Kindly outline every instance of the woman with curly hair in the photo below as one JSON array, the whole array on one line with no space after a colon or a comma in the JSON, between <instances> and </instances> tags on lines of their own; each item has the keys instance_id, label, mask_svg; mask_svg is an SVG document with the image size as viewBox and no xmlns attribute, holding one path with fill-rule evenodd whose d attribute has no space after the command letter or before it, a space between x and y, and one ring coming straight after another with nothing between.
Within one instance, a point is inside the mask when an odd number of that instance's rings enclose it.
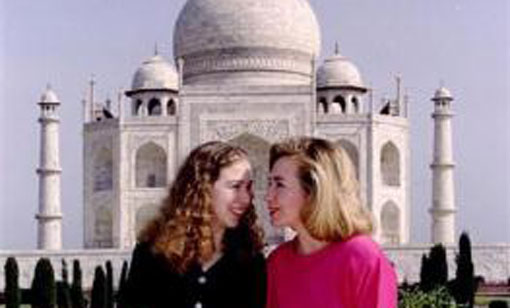
<instances>
[{"instance_id":1,"label":"woman with curly hair","mask_svg":"<svg viewBox=\"0 0 510 308\"><path fill-rule=\"evenodd\" d=\"M396 276L394 270L378 246L370 237L373 227L369 213L362 205L352 163L343 149L332 143L322 139L304 137L289 140L272 146L270 152L270 169L269 184L266 199L273 225L280 227L291 227L297 234L293 240L280 245L268 258L268 281L267 308L347 308L372 307L391 308L397 305Z\"/></svg>"},{"instance_id":2,"label":"woman with curly hair","mask_svg":"<svg viewBox=\"0 0 510 308\"><path fill-rule=\"evenodd\" d=\"M265 261L261 251L263 246L261 230L257 227L255 209L253 203L251 168L246 152L240 148L221 142L208 142L198 147L191 152L181 167L157 216L142 230L133 253L127 287L128 301L132 307L151 307L194 308L265 307Z\"/></svg>"}]
</instances>

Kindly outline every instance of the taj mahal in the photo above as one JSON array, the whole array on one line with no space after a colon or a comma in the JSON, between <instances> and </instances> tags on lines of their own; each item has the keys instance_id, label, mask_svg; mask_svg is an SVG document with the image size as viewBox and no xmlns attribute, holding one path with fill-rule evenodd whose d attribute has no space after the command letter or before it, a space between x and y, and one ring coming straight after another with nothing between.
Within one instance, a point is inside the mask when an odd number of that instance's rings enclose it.
<instances>
[{"instance_id":1,"label":"taj mahal","mask_svg":"<svg viewBox=\"0 0 510 308\"><path fill-rule=\"evenodd\" d=\"M254 170L255 200L259 221L264 230L268 245L276 245L289 238L289 231L272 228L263 200L268 170L268 151L271 143L296 135L316 136L338 143L344 148L355 166L363 201L372 213L377 226L374 239L381 244L396 267L400 280L417 281L421 256L430 246L410 243L411 215L411 167L409 102L397 77L395 97L381 101L374 100L353 55L350 59L342 54L342 42L326 42L332 49L321 51L326 59L319 62L321 39L320 24L307 0L187 0L176 21L173 36L173 59L167 59L156 50L135 71L130 87L118 101L100 101L96 98L94 80L90 81L88 95L83 100L83 187L84 231L83 250L69 251L62 249L62 217L60 201L59 97L55 91L47 89L39 100L41 144L39 169L39 211L34 222L38 224L38 253L20 253L21 268L33 266L40 255L48 256L58 265L60 258L77 258L85 262L85 284L91 280L94 265L110 258L116 268L129 257L139 229L156 214L178 167L191 149L205 141L220 140L242 146L249 154ZM430 94L431 120L434 124L434 149L429 163L432 175L430 243L444 243L448 248L450 265L454 266L456 209L454 186L455 165L452 139L455 99L448 89L441 87ZM506 280L510 274L510 246L473 246L477 273L495 280ZM29 279L27 269L20 279Z\"/></svg>"}]
</instances>

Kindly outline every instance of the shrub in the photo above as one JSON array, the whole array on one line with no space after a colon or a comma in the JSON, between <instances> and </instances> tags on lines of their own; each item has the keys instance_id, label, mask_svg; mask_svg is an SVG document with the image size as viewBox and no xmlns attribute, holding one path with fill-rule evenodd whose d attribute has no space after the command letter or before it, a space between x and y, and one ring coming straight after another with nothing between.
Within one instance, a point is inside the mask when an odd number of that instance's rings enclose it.
<instances>
[{"instance_id":1,"label":"shrub","mask_svg":"<svg viewBox=\"0 0 510 308\"><path fill-rule=\"evenodd\" d=\"M54 308L56 305L56 286L53 268L48 258L40 258L36 265L34 279L33 278L31 289L32 307L37 308Z\"/></svg>"},{"instance_id":2,"label":"shrub","mask_svg":"<svg viewBox=\"0 0 510 308\"><path fill-rule=\"evenodd\" d=\"M71 287L71 292L70 292L72 307L75 308L85 308L86 306L86 301L83 295L82 284L82 274L80 264L78 260L74 260L73 263L73 279Z\"/></svg>"},{"instance_id":3,"label":"shrub","mask_svg":"<svg viewBox=\"0 0 510 308\"><path fill-rule=\"evenodd\" d=\"M6 262L4 266L5 280L5 287L4 291L5 295L5 300L6 308L16 308L20 307L21 301L21 293L19 287L19 272L17 263L15 257L9 257Z\"/></svg>"},{"instance_id":4,"label":"shrub","mask_svg":"<svg viewBox=\"0 0 510 308\"><path fill-rule=\"evenodd\" d=\"M101 266L97 266L95 270L93 285L91 299L91 308L107 308L106 295L106 280L104 271Z\"/></svg>"}]
</instances>

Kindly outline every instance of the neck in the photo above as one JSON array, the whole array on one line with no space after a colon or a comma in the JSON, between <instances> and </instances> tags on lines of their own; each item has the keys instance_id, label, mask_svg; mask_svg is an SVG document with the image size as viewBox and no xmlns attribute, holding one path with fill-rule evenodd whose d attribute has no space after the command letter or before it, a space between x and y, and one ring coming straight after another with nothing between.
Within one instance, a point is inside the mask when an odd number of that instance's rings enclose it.
<instances>
[{"instance_id":1,"label":"neck","mask_svg":"<svg viewBox=\"0 0 510 308\"><path fill-rule=\"evenodd\" d=\"M329 242L321 241L316 239L310 235L306 229L302 228L296 230L297 234L297 252L304 255L308 255L320 250L325 247L329 244Z\"/></svg>"}]
</instances>

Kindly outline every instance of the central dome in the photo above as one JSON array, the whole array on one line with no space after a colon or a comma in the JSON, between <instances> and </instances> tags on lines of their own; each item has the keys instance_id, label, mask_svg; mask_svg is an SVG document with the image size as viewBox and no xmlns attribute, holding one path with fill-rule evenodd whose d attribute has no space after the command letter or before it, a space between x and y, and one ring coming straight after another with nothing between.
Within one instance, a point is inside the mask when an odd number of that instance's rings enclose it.
<instances>
[{"instance_id":1,"label":"central dome","mask_svg":"<svg viewBox=\"0 0 510 308\"><path fill-rule=\"evenodd\" d=\"M307 0L188 0L178 17L174 34L174 54L176 59L183 58L184 83L192 84L225 83L266 83L278 80L280 84L300 84L310 82L312 74L312 61L320 49L320 33L316 18Z\"/></svg>"}]
</instances>

